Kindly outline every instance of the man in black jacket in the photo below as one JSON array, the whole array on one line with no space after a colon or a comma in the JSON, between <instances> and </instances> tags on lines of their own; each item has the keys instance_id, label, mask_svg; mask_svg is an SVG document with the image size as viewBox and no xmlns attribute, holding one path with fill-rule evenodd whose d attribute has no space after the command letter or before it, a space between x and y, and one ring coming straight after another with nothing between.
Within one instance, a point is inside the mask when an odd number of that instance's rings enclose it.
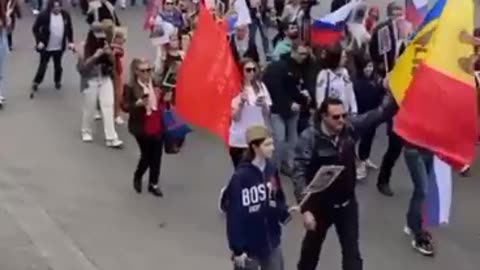
<instances>
[{"instance_id":1,"label":"man in black jacket","mask_svg":"<svg viewBox=\"0 0 480 270\"><path fill-rule=\"evenodd\" d=\"M54 68L54 81L56 89L61 89L62 69L62 59L65 49L74 50L73 37L73 28L70 14L62 8L62 4L60 0L50 0L48 3L47 8L38 15L33 26L33 32L36 43L36 48L40 55L40 61L32 86L32 91L37 91L39 85L43 80L50 58L53 58Z\"/></svg>"},{"instance_id":2,"label":"man in black jacket","mask_svg":"<svg viewBox=\"0 0 480 270\"><path fill-rule=\"evenodd\" d=\"M388 71L392 70L398 57L402 52L404 48L398 48L403 45L399 40L396 20L403 15L403 8L394 2L392 2L387 5L387 13L388 19L376 27L373 33L369 48L371 57L375 64L376 68L383 77ZM390 180L393 168L401 153L403 148L403 141L393 130L393 121L391 118L387 124L388 145L387 150L383 156L377 182L377 188L381 194L391 197L394 194L390 186ZM378 36L379 30L386 26L389 29L391 49L387 54L387 64L385 67L385 56L379 54L379 43Z\"/></svg>"},{"instance_id":3,"label":"man in black jacket","mask_svg":"<svg viewBox=\"0 0 480 270\"><path fill-rule=\"evenodd\" d=\"M334 225L337 232L342 250L343 260L343 270L362 270L362 260L359 249L359 219L357 199L355 194L356 174L356 160L355 145L359 134L381 123L394 115L397 109L397 105L391 96L387 95L380 107L361 115L353 116L347 120L348 115L341 100L327 97L315 114L313 126L308 128L302 133L295 150L294 169L293 179L297 201L301 202L305 195L304 193L305 187L309 184L321 166L336 165L344 168L334 182L324 190L311 195L301 207L305 227L307 231L302 244L300 259L298 263L298 270L315 270L319 259L321 248L329 228Z\"/></svg>"},{"instance_id":4,"label":"man in black jacket","mask_svg":"<svg viewBox=\"0 0 480 270\"><path fill-rule=\"evenodd\" d=\"M297 128L301 106L307 102L308 91L302 91L302 66L310 54L309 49L303 42L293 44L291 53L277 61L272 62L266 69L264 75L263 80L270 94L272 100L271 113L271 123L274 137L275 145L274 161L277 168L281 169L285 174L290 175L293 164L293 150L298 137Z\"/></svg>"}]
</instances>

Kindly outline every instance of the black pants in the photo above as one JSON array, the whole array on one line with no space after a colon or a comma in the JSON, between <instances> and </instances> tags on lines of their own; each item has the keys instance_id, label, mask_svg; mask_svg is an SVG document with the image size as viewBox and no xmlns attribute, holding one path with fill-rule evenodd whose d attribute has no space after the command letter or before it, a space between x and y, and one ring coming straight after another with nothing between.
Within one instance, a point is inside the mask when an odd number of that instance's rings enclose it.
<instances>
[{"instance_id":1,"label":"black pants","mask_svg":"<svg viewBox=\"0 0 480 270\"><path fill-rule=\"evenodd\" d=\"M358 205L355 200L351 200L348 205L344 207L325 209L321 216L315 215L317 223L317 227L315 231L307 231L302 243L301 253L299 262L297 266L299 270L315 270L319 260L321 249L327 233L332 224L335 226L341 247L342 257L342 262L343 270L362 270L363 266L363 261L360 254L359 247L359 224Z\"/></svg>"},{"instance_id":2,"label":"black pants","mask_svg":"<svg viewBox=\"0 0 480 270\"><path fill-rule=\"evenodd\" d=\"M383 157L379 172L377 185L385 185L389 184L392 173L393 168L395 164L402 152L403 146L403 141L394 131L389 131L388 136L388 147L386 152Z\"/></svg>"},{"instance_id":3,"label":"black pants","mask_svg":"<svg viewBox=\"0 0 480 270\"><path fill-rule=\"evenodd\" d=\"M358 150L358 155L360 160L363 161L367 160L370 156L373 141L375 136L376 130L376 128L371 128L373 129L369 130L362 134L359 145Z\"/></svg>"},{"instance_id":4,"label":"black pants","mask_svg":"<svg viewBox=\"0 0 480 270\"><path fill-rule=\"evenodd\" d=\"M141 179L147 170L149 168L149 185L157 185L159 181L161 166L162 156L163 152L164 138L162 137L140 136L135 137L141 153L140 158L134 176L135 179Z\"/></svg>"},{"instance_id":5,"label":"black pants","mask_svg":"<svg viewBox=\"0 0 480 270\"><path fill-rule=\"evenodd\" d=\"M235 168L239 165L242 160L244 156L245 151L247 150L246 148L230 147L229 152L234 168Z\"/></svg>"},{"instance_id":6,"label":"black pants","mask_svg":"<svg viewBox=\"0 0 480 270\"><path fill-rule=\"evenodd\" d=\"M12 50L13 44L13 32L9 31L11 32L8 32L7 37L8 45L10 50Z\"/></svg>"},{"instance_id":7,"label":"black pants","mask_svg":"<svg viewBox=\"0 0 480 270\"><path fill-rule=\"evenodd\" d=\"M48 51L44 50L40 52L40 61L35 77L33 81L35 84L39 84L43 81L47 68L50 58L53 58L54 70L54 83L57 84L61 83L62 75L63 71L62 64L63 50L53 51Z\"/></svg>"}]
</instances>

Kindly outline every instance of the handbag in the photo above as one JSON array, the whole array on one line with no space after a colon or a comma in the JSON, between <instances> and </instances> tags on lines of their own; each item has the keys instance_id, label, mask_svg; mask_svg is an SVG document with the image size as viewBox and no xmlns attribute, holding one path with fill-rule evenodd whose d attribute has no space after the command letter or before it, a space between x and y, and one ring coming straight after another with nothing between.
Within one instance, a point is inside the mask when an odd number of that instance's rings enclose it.
<instances>
[{"instance_id":1,"label":"handbag","mask_svg":"<svg viewBox=\"0 0 480 270\"><path fill-rule=\"evenodd\" d=\"M163 115L163 122L165 126L166 131L165 132L167 137L173 138L176 139L184 139L188 133L189 133L193 130L175 113L175 111L173 107L169 102Z\"/></svg>"},{"instance_id":2,"label":"handbag","mask_svg":"<svg viewBox=\"0 0 480 270\"><path fill-rule=\"evenodd\" d=\"M175 154L179 153L185 141L185 136L193 130L175 113L175 111L169 102L167 103L167 107L164 113L163 118L163 122L165 127L164 144L164 150L166 154Z\"/></svg>"}]
</instances>

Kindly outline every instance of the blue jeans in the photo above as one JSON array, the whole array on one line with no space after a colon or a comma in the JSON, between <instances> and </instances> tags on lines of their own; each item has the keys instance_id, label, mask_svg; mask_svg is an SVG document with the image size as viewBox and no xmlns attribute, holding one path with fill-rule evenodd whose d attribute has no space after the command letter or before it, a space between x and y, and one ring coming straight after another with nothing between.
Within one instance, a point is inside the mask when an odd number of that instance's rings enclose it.
<instances>
[{"instance_id":1,"label":"blue jeans","mask_svg":"<svg viewBox=\"0 0 480 270\"><path fill-rule=\"evenodd\" d=\"M5 71L6 63L9 52L7 35L7 31L3 30L0 30L0 99L4 98L4 85Z\"/></svg>"},{"instance_id":2,"label":"blue jeans","mask_svg":"<svg viewBox=\"0 0 480 270\"><path fill-rule=\"evenodd\" d=\"M295 145L298 139L297 126L298 126L299 114L295 113L289 117L285 118L277 114L271 114L271 126L273 134L275 149L273 160L274 160L276 166L280 169L284 160L288 166L293 167L293 153Z\"/></svg>"},{"instance_id":3,"label":"blue jeans","mask_svg":"<svg viewBox=\"0 0 480 270\"><path fill-rule=\"evenodd\" d=\"M423 232L423 222L422 211L428 190L428 180L432 172L433 174L433 155L430 151L412 147L405 147L404 154L405 159L413 184L414 188L407 215L407 225L415 235L417 235Z\"/></svg>"}]
</instances>

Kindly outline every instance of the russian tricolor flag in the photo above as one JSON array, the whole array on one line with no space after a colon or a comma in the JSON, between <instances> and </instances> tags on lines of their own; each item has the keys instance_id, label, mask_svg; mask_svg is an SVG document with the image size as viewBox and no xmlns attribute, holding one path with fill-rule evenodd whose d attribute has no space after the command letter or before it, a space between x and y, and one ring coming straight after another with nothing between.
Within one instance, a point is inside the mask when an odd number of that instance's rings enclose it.
<instances>
[{"instance_id":1,"label":"russian tricolor flag","mask_svg":"<svg viewBox=\"0 0 480 270\"><path fill-rule=\"evenodd\" d=\"M311 42L316 45L321 46L330 46L335 44L342 40L344 36L344 32L347 20L348 20L352 12L361 4L361 0L357 0L349 3L345 5L339 9L319 19L314 19L312 23L311 32Z\"/></svg>"},{"instance_id":2,"label":"russian tricolor flag","mask_svg":"<svg viewBox=\"0 0 480 270\"><path fill-rule=\"evenodd\" d=\"M428 12L428 0L406 0L406 19L412 23L415 30L422 23L425 17Z\"/></svg>"},{"instance_id":3,"label":"russian tricolor flag","mask_svg":"<svg viewBox=\"0 0 480 270\"><path fill-rule=\"evenodd\" d=\"M435 156L433 167L433 172L431 172L429 176L426 202L424 214L424 225L431 227L435 227L449 223L453 189L452 186L452 168L446 163L439 158Z\"/></svg>"}]
</instances>

